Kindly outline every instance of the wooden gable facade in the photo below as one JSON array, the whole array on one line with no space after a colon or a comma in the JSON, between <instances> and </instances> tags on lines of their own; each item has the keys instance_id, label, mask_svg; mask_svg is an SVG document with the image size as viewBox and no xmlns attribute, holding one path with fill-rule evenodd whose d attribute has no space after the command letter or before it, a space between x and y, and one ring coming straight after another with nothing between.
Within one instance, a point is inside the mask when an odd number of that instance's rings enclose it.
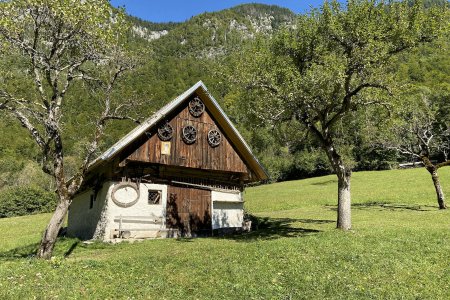
<instances>
[{"instance_id":1,"label":"wooden gable facade","mask_svg":"<svg viewBox=\"0 0 450 300\"><path fill-rule=\"evenodd\" d=\"M142 144L124 160L130 162L148 163L196 169L201 170L209 170L247 175L251 172L220 127L211 115L209 109L205 107L205 111L198 117L192 115L189 111L188 104L194 99L200 98L196 93L188 98L170 115L151 130L146 132L146 138ZM173 130L172 138L167 141L163 141L158 135L156 131L167 122ZM189 125L196 129L196 137L194 142L189 144L184 141L182 129ZM208 132L215 130L220 133L221 139L220 143L216 146L211 146L208 140ZM162 148L163 143L169 148L169 152L165 152Z\"/></svg>"}]
</instances>

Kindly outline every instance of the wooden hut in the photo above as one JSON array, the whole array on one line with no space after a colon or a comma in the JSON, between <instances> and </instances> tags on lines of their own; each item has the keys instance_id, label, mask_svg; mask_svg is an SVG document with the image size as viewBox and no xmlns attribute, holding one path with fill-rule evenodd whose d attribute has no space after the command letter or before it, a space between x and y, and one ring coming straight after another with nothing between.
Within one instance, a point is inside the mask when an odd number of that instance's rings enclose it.
<instances>
[{"instance_id":1,"label":"wooden hut","mask_svg":"<svg viewBox=\"0 0 450 300\"><path fill-rule=\"evenodd\" d=\"M249 147L202 82L200 81L125 136L100 156L90 165L85 187L74 199L69 209L68 222L68 235L87 239L99 239L165 237L211 235L216 231L240 229L243 224L243 201L242 194L245 184L268 179L268 175L251 151Z\"/></svg>"}]
</instances>

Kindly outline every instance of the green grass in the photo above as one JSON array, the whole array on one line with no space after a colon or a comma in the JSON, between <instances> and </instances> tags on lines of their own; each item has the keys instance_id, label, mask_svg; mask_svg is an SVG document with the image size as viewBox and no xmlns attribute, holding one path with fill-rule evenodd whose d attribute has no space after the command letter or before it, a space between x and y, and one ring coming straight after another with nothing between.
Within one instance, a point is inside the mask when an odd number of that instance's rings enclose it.
<instances>
[{"instance_id":1,"label":"green grass","mask_svg":"<svg viewBox=\"0 0 450 300\"><path fill-rule=\"evenodd\" d=\"M329 176L248 188L245 194L246 206L251 213L265 220L257 231L247 235L222 238L151 240L132 244L126 243L115 245L99 243L84 245L73 239L59 240L53 261L39 261L30 256L48 219L48 214L14 218L0 220L0 298L51 298L74 299L78 298L123 299L135 298L160 299L450 299L450 210L438 211L431 179L424 169L411 170L355 173L352 180L353 213L353 231L343 232L335 229L336 209L336 182L334 176ZM441 171L442 185L450 196L450 167Z\"/></svg>"}]
</instances>

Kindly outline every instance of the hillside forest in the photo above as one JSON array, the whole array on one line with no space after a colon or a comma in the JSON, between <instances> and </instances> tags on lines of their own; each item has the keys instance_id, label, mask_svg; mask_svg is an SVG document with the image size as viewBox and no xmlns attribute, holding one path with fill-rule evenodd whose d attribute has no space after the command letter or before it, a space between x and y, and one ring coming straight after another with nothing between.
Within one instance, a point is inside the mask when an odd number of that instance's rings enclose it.
<instances>
[{"instance_id":1,"label":"hillside forest","mask_svg":"<svg viewBox=\"0 0 450 300\"><path fill-rule=\"evenodd\" d=\"M198 81L202 80L236 126L271 176L271 181L284 181L331 174L333 169L315 137L310 134L295 120L284 122L261 121L249 107L255 97L267 97L249 90L238 80L242 75L236 65L253 59L255 49L263 49L283 32L296 27L298 16L286 8L257 4L246 4L218 12L201 14L181 23L152 23L127 15L128 27L124 42L128 52L136 61L134 69L124 74L113 95L117 100L126 99L139 104L138 112L142 119L148 118L157 110ZM362 113L350 113L342 119L335 138L346 163L354 171L395 169L405 165L423 164L421 157L425 150L430 164L435 166L450 159L450 37L448 26L443 35L414 49L396 56L389 65L391 79L394 84L389 96L393 99L388 105L370 106ZM0 217L11 216L11 206L19 214L36 212L36 208L46 211L53 211L55 181L41 170L42 155L27 131L9 115L0 112ZM98 96L81 83L73 86L71 92L66 95L63 143L67 178L73 177L80 162L79 153L85 149L93 133L92 119L99 109L91 103ZM0 54L0 86L27 92L30 83L19 79L23 77L19 72L27 72L26 62L20 55L1 49ZM96 155L111 145L135 126L133 121L111 123L106 129L106 135ZM446 1L430 0L425 2L423 9L448 6ZM277 115L276 111L267 103L266 114ZM44 201L47 205L32 202Z\"/></svg>"}]
</instances>

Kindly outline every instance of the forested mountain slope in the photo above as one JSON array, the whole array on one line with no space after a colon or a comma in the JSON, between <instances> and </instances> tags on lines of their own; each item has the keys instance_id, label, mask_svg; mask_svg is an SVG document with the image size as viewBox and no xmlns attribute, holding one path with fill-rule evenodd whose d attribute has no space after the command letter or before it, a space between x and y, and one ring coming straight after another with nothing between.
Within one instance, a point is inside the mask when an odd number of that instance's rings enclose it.
<instances>
[{"instance_id":1,"label":"forested mountain slope","mask_svg":"<svg viewBox=\"0 0 450 300\"><path fill-rule=\"evenodd\" d=\"M140 59L136 69L123 80L116 96L126 99L138 99L144 102L141 114L143 118L147 118L156 110L199 80L203 80L220 102L223 96L218 89L224 83L215 75L218 61L223 61L231 52L240 50L241 46L259 34L271 35L283 26L293 24L295 15L287 9L275 6L250 4L212 13L205 13L194 17L183 23L152 23L129 16L129 20L131 24L128 42L131 53ZM0 189L10 186L22 186L34 185L45 190L52 190L52 181L41 172L38 163L40 159L39 152L25 130L13 119L1 114L0 119ZM66 164L76 166L76 155L85 145L92 132L92 95L80 86L74 88L68 96L65 119L66 133L64 141L67 147ZM103 148L110 145L136 125L135 124L117 122L112 125ZM14 72L24 68L13 68L23 63L20 58L8 55L0 57L0 65L3 70ZM0 80L16 89L27 90L33 84L25 82L17 82L9 79L14 77L4 73Z\"/></svg>"},{"instance_id":2,"label":"forested mountain slope","mask_svg":"<svg viewBox=\"0 0 450 300\"><path fill-rule=\"evenodd\" d=\"M241 109L241 101L246 101L229 83L222 70L235 55L252 55L241 51L247 44L257 39L268 39L281 28L295 26L295 14L286 8L258 4L248 4L217 12L198 15L182 23L152 23L129 16L132 24L128 38L130 51L140 60L134 72L128 74L121 83L116 95L122 99L139 99L145 101L140 111L143 118L147 118L155 111L199 80L203 80L262 161L273 175L274 180L290 179L328 173L329 167L323 155L308 138L291 141L291 136L297 135L292 128L255 127L246 123L246 112ZM0 118L0 190L8 187L35 186L41 190L52 190L52 181L41 172L38 163L40 159L39 153L25 130L14 120L2 114ZM442 97L444 101L449 101L450 87L442 82L450 82L448 39L437 44L427 45L398 62L399 78L427 86ZM66 165L77 166L77 154L86 144L92 132L91 120L93 112L90 93L80 86L75 88L69 95L65 123ZM358 136L353 137L360 142L360 148L348 150L355 159L355 169L370 169L385 168L398 159L396 154L375 150L362 142ZM136 125L130 123L115 123L109 128L103 149L109 146ZM0 57L0 67L14 71L14 66L22 63L18 57ZM17 88L26 90L30 86L25 82L8 82L8 76L2 76L0 80Z\"/></svg>"}]
</instances>

